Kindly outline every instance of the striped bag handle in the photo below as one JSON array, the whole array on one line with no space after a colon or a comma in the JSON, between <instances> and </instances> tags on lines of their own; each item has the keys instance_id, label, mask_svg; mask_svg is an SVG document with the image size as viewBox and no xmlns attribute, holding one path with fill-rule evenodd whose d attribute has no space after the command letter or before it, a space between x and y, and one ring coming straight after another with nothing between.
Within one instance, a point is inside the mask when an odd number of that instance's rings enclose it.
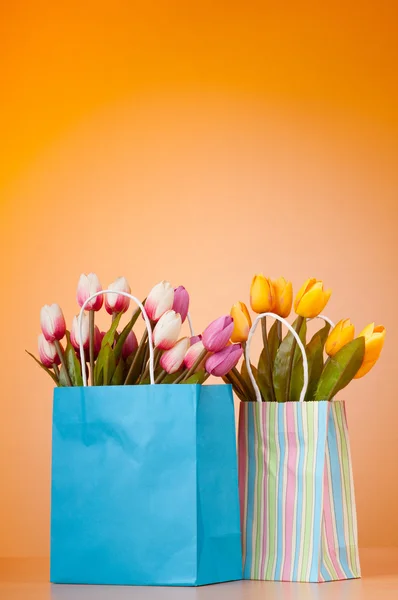
<instances>
[{"instance_id":1,"label":"striped bag handle","mask_svg":"<svg viewBox=\"0 0 398 600\"><path fill-rule=\"evenodd\" d=\"M139 299L127 292L106 289L95 293L88 298L83 304L80 311L78 319L79 343L80 356L81 364L84 365L85 360L84 349L82 341L82 319L85 308L90 301L99 295L108 294L117 294L129 298L134 301L141 311L143 316L148 334L149 360L149 370L150 384L155 385L154 370L154 352L152 336L152 330L150 321L142 303ZM82 368L83 387L87 387L87 378L86 369Z\"/></svg>"},{"instance_id":2,"label":"striped bag handle","mask_svg":"<svg viewBox=\"0 0 398 600\"><path fill-rule=\"evenodd\" d=\"M252 372L250 360L250 351L251 341L260 320L265 317L269 316L283 323L295 338L303 357L303 368L304 376L303 387L300 394L299 402L303 402L307 391L309 379L308 362L305 348L298 334L288 322L287 320L272 312L260 313L255 320L250 330L247 341L245 351L245 358L247 370L252 384L255 391L256 399L257 402L262 402L261 395L259 388ZM318 315L317 318L321 318L327 323L334 327L334 323L329 318L324 315Z\"/></svg>"}]
</instances>

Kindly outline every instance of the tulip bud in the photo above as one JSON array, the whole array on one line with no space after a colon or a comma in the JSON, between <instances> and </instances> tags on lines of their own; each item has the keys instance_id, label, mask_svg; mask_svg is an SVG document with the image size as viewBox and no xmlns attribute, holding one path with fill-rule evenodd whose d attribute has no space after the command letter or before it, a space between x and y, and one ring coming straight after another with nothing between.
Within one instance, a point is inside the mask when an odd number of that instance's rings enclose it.
<instances>
[{"instance_id":1,"label":"tulip bud","mask_svg":"<svg viewBox=\"0 0 398 600\"><path fill-rule=\"evenodd\" d=\"M234 327L231 337L232 342L244 342L247 340L252 323L250 315L246 306L243 302L236 302L231 309L230 315L233 319L233 323Z\"/></svg>"},{"instance_id":2,"label":"tulip bud","mask_svg":"<svg viewBox=\"0 0 398 600\"><path fill-rule=\"evenodd\" d=\"M363 363L353 379L357 379L362 377L370 371L376 363L384 345L386 331L383 325L375 326L373 323L364 328L364 330L358 335L365 338L365 351Z\"/></svg>"},{"instance_id":3,"label":"tulip bud","mask_svg":"<svg viewBox=\"0 0 398 600\"><path fill-rule=\"evenodd\" d=\"M275 299L273 286L271 280L261 274L257 274L253 278L250 291L250 301L252 310L258 314L272 311L274 306Z\"/></svg>"},{"instance_id":4,"label":"tulip bud","mask_svg":"<svg viewBox=\"0 0 398 600\"><path fill-rule=\"evenodd\" d=\"M189 306L189 295L187 291L182 285L174 289L174 301L172 306L173 310L181 315L182 324L184 322L188 314Z\"/></svg>"},{"instance_id":5,"label":"tulip bud","mask_svg":"<svg viewBox=\"0 0 398 600\"><path fill-rule=\"evenodd\" d=\"M202 342L207 351L212 352L217 352L224 348L230 339L234 326L233 320L231 316L223 316L213 321L204 331L202 335Z\"/></svg>"},{"instance_id":6,"label":"tulip bud","mask_svg":"<svg viewBox=\"0 0 398 600\"><path fill-rule=\"evenodd\" d=\"M153 331L153 340L155 347L165 350L172 348L176 342L179 336L182 323L181 316L172 310L167 310L160 318Z\"/></svg>"},{"instance_id":7,"label":"tulip bud","mask_svg":"<svg viewBox=\"0 0 398 600\"><path fill-rule=\"evenodd\" d=\"M145 310L150 320L156 323L164 313L169 310L172 309L175 295L174 290L170 283L166 281L162 281L153 287L148 296L145 302Z\"/></svg>"},{"instance_id":8,"label":"tulip bud","mask_svg":"<svg viewBox=\"0 0 398 600\"><path fill-rule=\"evenodd\" d=\"M184 358L184 365L187 369L191 369L191 368L196 362L199 357L203 352L204 348L203 344L201 340L199 340L188 348ZM197 368L200 369L201 365Z\"/></svg>"},{"instance_id":9,"label":"tulip bud","mask_svg":"<svg viewBox=\"0 0 398 600\"><path fill-rule=\"evenodd\" d=\"M87 274L89 275L82 274L79 279L77 290L77 301L80 307L82 307L85 301L94 294L102 290L102 287L98 278L96 274L92 273ZM103 295L99 295L94 298L86 305L85 310L90 311L96 311L100 310L103 304Z\"/></svg>"},{"instance_id":10,"label":"tulip bud","mask_svg":"<svg viewBox=\"0 0 398 600\"><path fill-rule=\"evenodd\" d=\"M127 311L129 307L130 302L130 298L117 294L114 293L110 294L106 294L105 303L105 307L107 312L112 315L118 313ZM108 287L108 289L117 292L121 292L130 293L131 291L130 287L125 277L119 277L112 283Z\"/></svg>"},{"instance_id":11,"label":"tulip bud","mask_svg":"<svg viewBox=\"0 0 398 600\"><path fill-rule=\"evenodd\" d=\"M166 372L170 374L174 373L179 370L184 360L184 358L189 347L189 340L186 336L177 342L172 348L163 353L160 359L160 365Z\"/></svg>"},{"instance_id":12,"label":"tulip bud","mask_svg":"<svg viewBox=\"0 0 398 600\"><path fill-rule=\"evenodd\" d=\"M74 316L71 329L70 336L70 340L73 347L77 350L79 349L79 339L80 341L78 322L78 317ZM89 346L89 317L87 313L83 313L82 318L82 336L83 346L86 350Z\"/></svg>"},{"instance_id":13,"label":"tulip bud","mask_svg":"<svg viewBox=\"0 0 398 600\"><path fill-rule=\"evenodd\" d=\"M274 303L273 312L280 316L284 318L288 317L291 311L293 298L293 292L292 283L285 280L282 276L276 280L272 281L274 292Z\"/></svg>"},{"instance_id":14,"label":"tulip bud","mask_svg":"<svg viewBox=\"0 0 398 600\"><path fill-rule=\"evenodd\" d=\"M354 339L355 329L351 323L350 319L345 319L339 321L330 333L326 341L325 346L325 351L329 356L333 356L345 345Z\"/></svg>"},{"instance_id":15,"label":"tulip bud","mask_svg":"<svg viewBox=\"0 0 398 600\"><path fill-rule=\"evenodd\" d=\"M202 335L195 335L190 337L190 346L191 346L202 340Z\"/></svg>"},{"instance_id":16,"label":"tulip bud","mask_svg":"<svg viewBox=\"0 0 398 600\"><path fill-rule=\"evenodd\" d=\"M206 360L205 367L206 370L209 374L220 377L224 376L233 368L237 365L243 353L243 349L241 344L233 344L226 347L212 355Z\"/></svg>"},{"instance_id":17,"label":"tulip bud","mask_svg":"<svg viewBox=\"0 0 398 600\"><path fill-rule=\"evenodd\" d=\"M60 360L55 345L51 342L47 341L42 332L38 337L38 347L40 359L43 365L48 368L52 368L53 364L60 365Z\"/></svg>"},{"instance_id":18,"label":"tulip bud","mask_svg":"<svg viewBox=\"0 0 398 600\"><path fill-rule=\"evenodd\" d=\"M122 356L124 360L126 359L133 353L137 350L138 346L138 342L135 334L134 331L130 331L124 343L122 350Z\"/></svg>"},{"instance_id":19,"label":"tulip bud","mask_svg":"<svg viewBox=\"0 0 398 600\"><path fill-rule=\"evenodd\" d=\"M306 318L313 318L319 315L325 307L331 295L331 290L324 291L323 286L323 282L314 278L313 278L306 281L297 294L294 304L295 312L300 316Z\"/></svg>"},{"instance_id":20,"label":"tulip bud","mask_svg":"<svg viewBox=\"0 0 398 600\"><path fill-rule=\"evenodd\" d=\"M40 315L41 329L47 341L52 342L61 340L64 336L66 331L66 325L63 313L59 305L57 304L52 304L51 306L47 305L42 307Z\"/></svg>"}]
</instances>

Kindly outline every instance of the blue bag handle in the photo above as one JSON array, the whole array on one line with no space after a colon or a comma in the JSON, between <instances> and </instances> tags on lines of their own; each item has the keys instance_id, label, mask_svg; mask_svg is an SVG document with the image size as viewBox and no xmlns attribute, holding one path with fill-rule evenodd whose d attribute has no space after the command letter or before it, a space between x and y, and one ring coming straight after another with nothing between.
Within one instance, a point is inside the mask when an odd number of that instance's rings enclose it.
<instances>
[{"instance_id":1,"label":"blue bag handle","mask_svg":"<svg viewBox=\"0 0 398 600\"><path fill-rule=\"evenodd\" d=\"M149 370L150 384L155 385L154 370L154 353L151 324L143 304L139 299L127 292L106 289L95 293L88 298L83 304L80 311L78 319L79 343L79 347L81 364L84 365L85 361L84 349L82 341L82 317L86 306L91 300L100 295L106 294L108 293L121 295L129 298L134 301L141 310L145 323L148 334L149 360ZM82 368L83 387L87 387L87 378L86 369Z\"/></svg>"},{"instance_id":2,"label":"blue bag handle","mask_svg":"<svg viewBox=\"0 0 398 600\"><path fill-rule=\"evenodd\" d=\"M252 372L250 361L250 350L251 340L259 322L263 318L269 316L281 322L286 326L295 338L302 354L303 358L303 368L304 376L303 387L300 394L299 402L303 402L307 391L309 380L309 374L307 357L305 348L299 336L287 320L272 312L260 313L255 320L250 330L246 345L245 354L245 358L247 370L256 395L256 402L262 402L261 395L259 388ZM333 328L335 324L329 318L324 315L319 315L315 318L321 318Z\"/></svg>"}]
</instances>

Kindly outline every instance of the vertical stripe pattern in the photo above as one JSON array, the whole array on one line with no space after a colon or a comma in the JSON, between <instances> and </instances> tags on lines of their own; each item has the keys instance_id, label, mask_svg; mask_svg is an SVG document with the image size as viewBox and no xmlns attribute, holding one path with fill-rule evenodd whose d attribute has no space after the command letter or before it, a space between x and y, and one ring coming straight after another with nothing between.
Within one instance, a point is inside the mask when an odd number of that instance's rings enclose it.
<instances>
[{"instance_id":1,"label":"vertical stripe pattern","mask_svg":"<svg viewBox=\"0 0 398 600\"><path fill-rule=\"evenodd\" d=\"M239 476L244 574L245 579L315 582L360 577L357 541L355 502L345 407L344 402L274 403L243 402L240 406L239 429Z\"/></svg>"}]
</instances>

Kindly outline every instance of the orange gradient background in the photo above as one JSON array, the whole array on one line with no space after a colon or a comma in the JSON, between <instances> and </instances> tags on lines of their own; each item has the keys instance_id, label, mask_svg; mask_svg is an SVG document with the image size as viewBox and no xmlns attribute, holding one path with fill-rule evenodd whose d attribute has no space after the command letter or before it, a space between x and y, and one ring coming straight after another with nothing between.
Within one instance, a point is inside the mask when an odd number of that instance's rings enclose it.
<instances>
[{"instance_id":1,"label":"orange gradient background","mask_svg":"<svg viewBox=\"0 0 398 600\"><path fill-rule=\"evenodd\" d=\"M334 320L350 316L358 330L373 320L387 327L387 341L380 362L366 378L354 382L339 396L347 400L356 487L361 546L398 546L398 405L396 396L398 187L397 11L392 2L263 2L102 1L56 3L16 1L3 3L1 20L0 169L2 267L1 322L0 515L0 556L48 556L52 383L23 351L36 349L41 304L60 302L69 323L76 312L75 289L80 272L97 271L104 286L123 273L129 280L134 294L143 298L153 284L164 278L188 288L192 298L191 312L198 331L240 299L246 302L253 272L293 279L295 291L308 276L320 277L334 291L326 313Z\"/></svg>"}]
</instances>

